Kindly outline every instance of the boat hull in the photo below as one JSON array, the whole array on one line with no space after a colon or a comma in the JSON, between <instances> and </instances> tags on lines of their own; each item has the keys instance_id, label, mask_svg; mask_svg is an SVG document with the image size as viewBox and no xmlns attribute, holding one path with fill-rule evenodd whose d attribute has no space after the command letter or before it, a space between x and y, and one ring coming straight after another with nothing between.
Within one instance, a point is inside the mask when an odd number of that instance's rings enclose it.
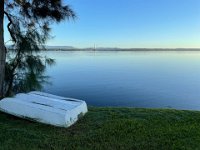
<instances>
[{"instance_id":1,"label":"boat hull","mask_svg":"<svg viewBox=\"0 0 200 150\"><path fill-rule=\"evenodd\" d=\"M32 120L34 121L52 125L62 127L68 127L72 125L82 116L88 111L86 102L85 101L57 96L50 94L35 91L35 92L26 93L26 94L21 93L12 98L4 98L4 99L0 101L0 110L6 113L22 118Z\"/></svg>"}]
</instances>

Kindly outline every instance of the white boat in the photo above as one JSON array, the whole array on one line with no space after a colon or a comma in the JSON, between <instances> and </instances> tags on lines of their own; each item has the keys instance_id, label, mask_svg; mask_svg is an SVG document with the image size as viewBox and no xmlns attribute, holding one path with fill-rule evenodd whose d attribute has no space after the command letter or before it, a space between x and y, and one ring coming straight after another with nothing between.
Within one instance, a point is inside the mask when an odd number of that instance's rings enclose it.
<instances>
[{"instance_id":1,"label":"white boat","mask_svg":"<svg viewBox=\"0 0 200 150\"><path fill-rule=\"evenodd\" d=\"M4 112L18 117L35 121L43 123L61 127L68 127L72 125L82 116L88 111L86 102L81 100L71 98L67 98L41 92L35 91L34 92L26 93L27 94L22 93L18 94L14 97L9 98L5 98L0 101L0 110Z\"/></svg>"}]
</instances>

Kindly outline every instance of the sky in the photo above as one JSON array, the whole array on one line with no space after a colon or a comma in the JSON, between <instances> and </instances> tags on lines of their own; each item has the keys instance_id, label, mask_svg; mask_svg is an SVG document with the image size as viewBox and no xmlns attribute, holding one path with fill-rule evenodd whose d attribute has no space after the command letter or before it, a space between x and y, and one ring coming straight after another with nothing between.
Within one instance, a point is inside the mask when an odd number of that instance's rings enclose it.
<instances>
[{"instance_id":1,"label":"sky","mask_svg":"<svg viewBox=\"0 0 200 150\"><path fill-rule=\"evenodd\" d=\"M200 0L64 0L64 3L70 5L77 15L77 19L63 22L59 24L53 24L51 34L55 37L48 41L46 45L59 46L72 46L81 48L94 46L94 44L98 47L108 47L131 48L200 48ZM8 36L6 32L6 37L8 40Z\"/></svg>"}]
</instances>

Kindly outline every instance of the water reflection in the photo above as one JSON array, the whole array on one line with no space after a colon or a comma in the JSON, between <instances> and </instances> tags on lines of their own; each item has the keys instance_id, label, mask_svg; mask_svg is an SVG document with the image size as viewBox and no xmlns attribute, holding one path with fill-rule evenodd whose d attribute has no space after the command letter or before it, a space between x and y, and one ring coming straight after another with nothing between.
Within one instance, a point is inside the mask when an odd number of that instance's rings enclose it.
<instances>
[{"instance_id":1,"label":"water reflection","mask_svg":"<svg viewBox=\"0 0 200 150\"><path fill-rule=\"evenodd\" d=\"M47 74L51 76L52 85L46 85L44 90L48 92L64 96L77 98L86 100L89 105L100 106L123 106L140 107L167 108L190 109L200 109L200 52L131 52L88 52L79 51L77 52L73 52L69 51L65 52L52 51L50 52L44 52L44 54L56 59L57 62L55 66L47 69Z\"/></svg>"}]
</instances>

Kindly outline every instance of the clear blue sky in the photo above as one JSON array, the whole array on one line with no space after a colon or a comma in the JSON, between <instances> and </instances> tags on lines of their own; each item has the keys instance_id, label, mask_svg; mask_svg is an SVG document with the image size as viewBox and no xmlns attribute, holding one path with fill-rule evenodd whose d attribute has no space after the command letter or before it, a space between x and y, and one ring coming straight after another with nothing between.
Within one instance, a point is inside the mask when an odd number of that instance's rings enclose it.
<instances>
[{"instance_id":1,"label":"clear blue sky","mask_svg":"<svg viewBox=\"0 0 200 150\"><path fill-rule=\"evenodd\" d=\"M58 24L53 25L52 33L55 37L46 44L51 45L83 47L91 47L95 44L100 47L123 47L127 48L131 47L136 48L189 48L187 47L196 48L200 48L200 0L65 0L65 2L71 5L78 17L75 21L64 22L58 25Z\"/></svg>"}]
</instances>

